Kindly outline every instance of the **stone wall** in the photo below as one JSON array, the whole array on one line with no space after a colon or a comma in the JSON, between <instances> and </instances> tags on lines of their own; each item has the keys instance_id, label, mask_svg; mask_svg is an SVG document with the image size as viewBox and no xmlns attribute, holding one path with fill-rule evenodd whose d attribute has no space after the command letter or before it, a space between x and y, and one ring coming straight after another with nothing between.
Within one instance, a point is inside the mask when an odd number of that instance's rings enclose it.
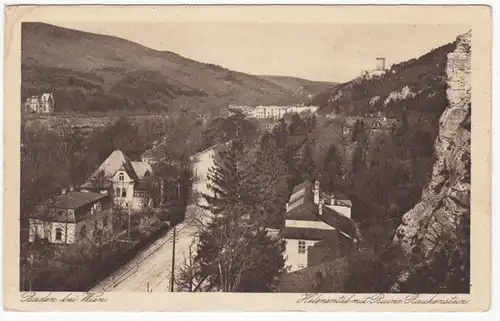
<instances>
[{"instance_id":1,"label":"stone wall","mask_svg":"<svg viewBox=\"0 0 500 321\"><path fill-rule=\"evenodd\" d=\"M435 142L435 160L431 179L428 185L424 190L420 202L412 209L403 216L403 222L396 231L394 242L400 243L403 249L408 256L415 252L417 245L424 258L429 258L433 252L440 249L440 242L443 237L453 238L460 218L465 215L470 215L470 153L471 81L471 31L458 37L456 49L449 54L446 68L448 105L440 118L438 136ZM401 277L403 281L407 278L411 271L405 271Z\"/></svg>"}]
</instances>

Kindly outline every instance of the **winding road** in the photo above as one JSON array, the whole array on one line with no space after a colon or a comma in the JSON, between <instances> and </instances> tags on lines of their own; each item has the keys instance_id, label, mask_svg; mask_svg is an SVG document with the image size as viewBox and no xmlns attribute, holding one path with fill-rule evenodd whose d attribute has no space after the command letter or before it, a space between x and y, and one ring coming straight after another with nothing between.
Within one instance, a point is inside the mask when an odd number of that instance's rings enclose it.
<instances>
[{"instance_id":1,"label":"winding road","mask_svg":"<svg viewBox=\"0 0 500 321\"><path fill-rule=\"evenodd\" d=\"M139 253L129 262L90 289L91 292L111 291L124 292L166 292L170 291L170 283L172 263L173 233L172 229L163 236L154 242ZM176 267L183 263L185 258L189 252L189 246L195 241L196 231L194 220L200 219L205 212L198 207L204 200L199 196L195 205L188 206L185 221L177 225L176 245L175 248ZM208 193L207 182L207 176L209 168L213 165L212 155L214 151L212 147L195 155L193 161L193 169L197 180L193 186L193 195L198 195L201 193Z\"/></svg>"}]
</instances>

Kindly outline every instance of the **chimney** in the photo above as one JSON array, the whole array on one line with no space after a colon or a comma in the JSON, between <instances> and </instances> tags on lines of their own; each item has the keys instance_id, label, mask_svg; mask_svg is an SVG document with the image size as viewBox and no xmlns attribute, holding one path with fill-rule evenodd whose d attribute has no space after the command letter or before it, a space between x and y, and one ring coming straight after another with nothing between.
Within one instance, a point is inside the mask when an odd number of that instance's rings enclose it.
<instances>
[{"instance_id":1,"label":"chimney","mask_svg":"<svg viewBox=\"0 0 500 321\"><path fill-rule=\"evenodd\" d=\"M66 193L67 191L65 187L63 190L62 188L61 195L67 194Z\"/></svg>"},{"instance_id":2,"label":"chimney","mask_svg":"<svg viewBox=\"0 0 500 321\"><path fill-rule=\"evenodd\" d=\"M313 189L314 197L314 202L315 204L319 204L320 187L320 183L319 180L316 180L314 186L314 191Z\"/></svg>"},{"instance_id":3,"label":"chimney","mask_svg":"<svg viewBox=\"0 0 500 321\"><path fill-rule=\"evenodd\" d=\"M70 192L74 191L74 186L70 186L69 189Z\"/></svg>"}]
</instances>

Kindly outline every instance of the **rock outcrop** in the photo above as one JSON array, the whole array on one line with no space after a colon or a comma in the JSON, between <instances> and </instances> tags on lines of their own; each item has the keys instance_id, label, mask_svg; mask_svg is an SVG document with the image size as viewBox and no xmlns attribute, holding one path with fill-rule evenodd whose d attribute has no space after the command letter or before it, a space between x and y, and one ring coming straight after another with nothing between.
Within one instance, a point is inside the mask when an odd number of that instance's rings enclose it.
<instances>
[{"instance_id":1,"label":"rock outcrop","mask_svg":"<svg viewBox=\"0 0 500 321\"><path fill-rule=\"evenodd\" d=\"M435 142L435 160L431 179L422 193L421 200L415 206L403 216L403 223L398 227L393 242L400 243L405 253L409 256L417 250L426 258L430 258L432 253L440 248L440 240L445 237L453 238L459 220L465 215L470 215L470 176L471 96L471 31L457 38L455 50L448 54L446 70L447 92L448 105L440 118L438 136ZM399 280L403 281L413 272L406 270Z\"/></svg>"}]
</instances>

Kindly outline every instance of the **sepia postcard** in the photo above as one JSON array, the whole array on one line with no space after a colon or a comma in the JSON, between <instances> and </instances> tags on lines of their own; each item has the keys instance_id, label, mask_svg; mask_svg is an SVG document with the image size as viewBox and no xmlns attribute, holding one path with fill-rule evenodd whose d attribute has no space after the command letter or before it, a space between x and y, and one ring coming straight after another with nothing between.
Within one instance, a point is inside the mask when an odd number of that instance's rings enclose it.
<instances>
[{"instance_id":1,"label":"sepia postcard","mask_svg":"<svg viewBox=\"0 0 500 321\"><path fill-rule=\"evenodd\" d=\"M4 114L3 302L6 310L23 311L486 311L490 306L491 8L484 6L15 6L5 7Z\"/></svg>"}]
</instances>

